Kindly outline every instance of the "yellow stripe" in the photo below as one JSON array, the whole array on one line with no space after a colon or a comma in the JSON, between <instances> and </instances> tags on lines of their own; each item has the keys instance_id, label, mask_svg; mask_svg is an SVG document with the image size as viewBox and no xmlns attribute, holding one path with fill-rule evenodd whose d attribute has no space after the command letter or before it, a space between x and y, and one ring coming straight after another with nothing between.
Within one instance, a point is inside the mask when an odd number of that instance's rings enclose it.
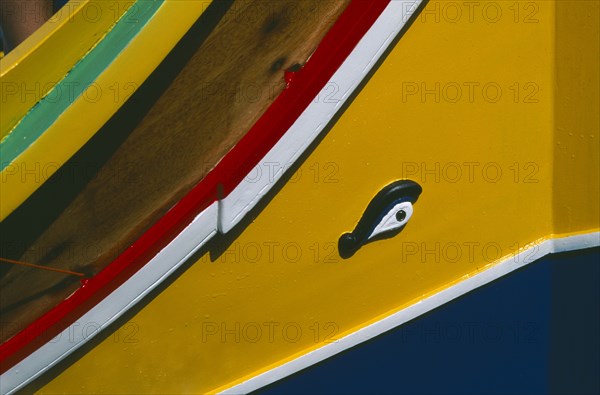
<instances>
[{"instance_id":1,"label":"yellow stripe","mask_svg":"<svg viewBox=\"0 0 600 395\"><path fill-rule=\"evenodd\" d=\"M90 50L119 19L126 10L133 2L132 0L123 1L119 0L101 1L82 0L69 2L38 30L3 58L0 64L0 83L2 87L2 107L0 111L0 138L4 138L17 123L41 98L46 93L67 74L70 69Z\"/></svg>"},{"instance_id":2,"label":"yellow stripe","mask_svg":"<svg viewBox=\"0 0 600 395\"><path fill-rule=\"evenodd\" d=\"M598 229L598 147L576 134L582 131L598 136L597 118L583 117L580 125L567 122L575 138L568 140L569 157L584 175L574 176L571 167L555 159L555 66L599 71L598 59L591 50L585 65L556 55L555 46L556 23L576 9L586 18L568 23L570 45L594 45L594 40L580 40L582 31L599 36L597 2L567 2L555 12L557 1L517 2L519 13L515 18L512 2L482 2L471 19L466 7L457 22L443 2L431 1L370 81L297 173L218 258L202 257L137 314L44 387L40 393L204 393L224 389L324 345L327 336L340 337L414 303L439 290L444 289L535 242L557 235L588 233ZM369 244L348 260L340 260L334 245L343 232L351 230L374 194L391 181L405 176L419 182L424 189L408 227L395 238ZM560 84L576 83L597 98L597 86L587 82L585 73L572 72ZM572 213L564 223L564 210L554 211L556 198ZM577 187L563 198L555 192L564 185ZM462 98L454 103L454 83L462 87ZM495 103L494 84L502 88L502 97ZM252 343L257 325L263 330L257 341ZM296 324L303 332L298 340L293 339ZM502 8L502 17L495 21L495 7ZM499 168L504 172L498 181L493 170ZM476 83L471 101L469 87ZM456 178L456 164L463 172ZM271 339L268 325L275 328Z\"/></svg>"},{"instance_id":3,"label":"yellow stripe","mask_svg":"<svg viewBox=\"0 0 600 395\"><path fill-rule=\"evenodd\" d=\"M3 219L17 207L41 185L90 138L121 106L124 102L143 82L158 65L209 5L211 0L200 1L166 1L142 30L119 56L100 76L93 84L105 93L92 101L84 95L74 100L71 106L21 155L0 173L2 185L0 193L0 218ZM177 20L178 24L173 24L172 20ZM30 83L35 80L31 76ZM58 51L59 46L53 48Z\"/></svg>"},{"instance_id":4,"label":"yellow stripe","mask_svg":"<svg viewBox=\"0 0 600 395\"><path fill-rule=\"evenodd\" d=\"M598 21L589 18L600 14L600 1L591 1L579 0L575 2L558 1L556 5L558 13L556 43L557 57L555 98L556 102L555 127L554 165L556 169L554 177L554 224L556 233L566 233L596 226L600 217L600 206L598 199L600 192L600 157L599 153L600 141L600 94L597 89L600 85L600 69L598 58L598 49L600 45L600 35L598 29Z\"/></svg>"}]
</instances>

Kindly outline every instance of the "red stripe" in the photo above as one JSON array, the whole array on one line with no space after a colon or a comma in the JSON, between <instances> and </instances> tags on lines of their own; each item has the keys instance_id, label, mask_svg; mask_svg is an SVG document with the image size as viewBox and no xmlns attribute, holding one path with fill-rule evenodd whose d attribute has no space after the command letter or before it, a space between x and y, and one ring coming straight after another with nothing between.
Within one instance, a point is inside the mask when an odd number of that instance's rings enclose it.
<instances>
[{"instance_id":1,"label":"red stripe","mask_svg":"<svg viewBox=\"0 0 600 395\"><path fill-rule=\"evenodd\" d=\"M391 0L353 0L326 35L303 69L294 74L289 87L281 93L265 113L242 139L204 179L165 215L114 261L73 294L26 328L0 346L0 372L4 372L60 333L127 280L171 241L202 211L217 200L217 188L220 183L226 197L259 162L285 133L325 85L387 6Z\"/></svg>"}]
</instances>

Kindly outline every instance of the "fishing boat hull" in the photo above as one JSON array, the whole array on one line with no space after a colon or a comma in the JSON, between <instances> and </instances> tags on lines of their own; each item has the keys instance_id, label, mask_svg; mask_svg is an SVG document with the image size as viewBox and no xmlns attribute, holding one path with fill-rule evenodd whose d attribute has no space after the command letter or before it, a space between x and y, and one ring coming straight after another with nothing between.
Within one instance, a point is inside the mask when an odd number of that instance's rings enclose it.
<instances>
[{"instance_id":1,"label":"fishing boat hull","mask_svg":"<svg viewBox=\"0 0 600 395\"><path fill-rule=\"evenodd\" d=\"M5 343L9 363L2 376L2 393L17 390L48 371L41 392L158 392L249 393L379 335L550 254L600 246L598 118L598 59L594 54L599 28L596 2L518 2L519 13L491 1L469 17L448 18L446 3L387 2L331 71L325 65L335 64L327 36L301 72L287 74L289 85L253 127L200 183L171 209L122 256L67 299L71 322L55 319L38 342ZM418 199L401 196L395 202L410 203L409 222L399 221L398 233L377 240L369 233L388 213L387 186L408 181L419 186ZM366 241L348 255L340 249L340 237L359 231L361 221L373 222ZM109 292L82 313L76 303L104 290ZM262 135L275 124L280 134ZM124 266L111 279L110 272L121 262ZM64 357L68 364L52 369ZM501 13L490 14L492 7L501 7ZM128 271L124 263L139 262ZM225 177L240 167L239 175ZM370 221L369 210L379 211Z\"/></svg>"}]
</instances>

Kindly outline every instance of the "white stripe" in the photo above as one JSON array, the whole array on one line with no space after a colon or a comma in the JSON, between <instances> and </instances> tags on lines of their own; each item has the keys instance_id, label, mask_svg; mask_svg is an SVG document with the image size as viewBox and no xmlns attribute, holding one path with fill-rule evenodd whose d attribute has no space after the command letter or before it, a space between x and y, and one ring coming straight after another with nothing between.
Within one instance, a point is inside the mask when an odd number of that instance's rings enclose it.
<instances>
[{"instance_id":1,"label":"white stripe","mask_svg":"<svg viewBox=\"0 0 600 395\"><path fill-rule=\"evenodd\" d=\"M223 234L230 230L268 191L282 177L284 168L279 168L274 175L263 175L258 182L251 182L252 171L246 178L226 199L212 205L202 213L160 253L116 290L82 316L79 320L51 341L42 346L12 368L0 376L0 394L10 394L22 388L87 342L101 330L113 322L171 274L216 233L218 227ZM366 75L421 2L421 0L395 0L382 14L317 97L317 102L313 102L282 138L253 170L260 172L264 169L271 169L273 162L287 167L295 161L317 136ZM331 87L337 87L343 94L339 101L329 101ZM86 337L81 329L87 326L95 330Z\"/></svg>"},{"instance_id":2,"label":"white stripe","mask_svg":"<svg viewBox=\"0 0 600 395\"><path fill-rule=\"evenodd\" d=\"M232 229L258 202L274 185L316 138L361 82L417 9L422 0L397 0L390 3L364 36L317 96L283 136L240 184L226 197L220 201L219 230L224 233ZM331 100L332 88L341 94L341 99Z\"/></svg>"},{"instance_id":3,"label":"white stripe","mask_svg":"<svg viewBox=\"0 0 600 395\"><path fill-rule=\"evenodd\" d=\"M245 394L265 386L315 364L352 347L399 326L450 301L549 254L588 248L600 246L600 232L592 233L561 238L545 240L516 255L466 279L455 285L445 289L379 321L358 330L332 343L327 344L302 356L223 391L221 394Z\"/></svg>"},{"instance_id":4,"label":"white stripe","mask_svg":"<svg viewBox=\"0 0 600 395\"><path fill-rule=\"evenodd\" d=\"M180 266L214 235L217 230L218 204L214 203L201 213L170 243L129 279L65 330L52 340L45 344L0 376L0 394L11 394L22 388L80 347L113 322L150 292ZM86 328L92 332L86 334Z\"/></svg>"},{"instance_id":5,"label":"white stripe","mask_svg":"<svg viewBox=\"0 0 600 395\"><path fill-rule=\"evenodd\" d=\"M12 393L23 387L81 346L101 330L113 322L165 279L213 236L218 229L224 233L234 227L283 175L284 170L294 162L314 140L370 70L419 5L422 0L394 0L389 5L317 97L318 102L313 101L287 132L245 179L224 199L212 205L195 218L193 222L153 259L116 290L53 340L41 347L0 377L0 393ZM561 239L548 240L457 284L371 325L287 363L228 389L223 393L246 393L269 384L400 325L434 308L550 253L600 246L600 232ZM327 102L331 87L337 87L343 94L339 101ZM82 331L73 331L73 327L81 328L92 323L99 329L84 337Z\"/></svg>"}]
</instances>

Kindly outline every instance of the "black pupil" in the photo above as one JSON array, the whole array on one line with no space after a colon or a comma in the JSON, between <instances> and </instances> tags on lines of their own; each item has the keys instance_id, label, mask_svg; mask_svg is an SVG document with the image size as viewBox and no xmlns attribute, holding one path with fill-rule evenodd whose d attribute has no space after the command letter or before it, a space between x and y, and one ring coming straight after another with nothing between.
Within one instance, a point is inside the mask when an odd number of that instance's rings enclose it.
<instances>
[{"instance_id":1,"label":"black pupil","mask_svg":"<svg viewBox=\"0 0 600 395\"><path fill-rule=\"evenodd\" d=\"M406 214L404 210L401 210L396 213L396 218L399 222L403 221L406 217Z\"/></svg>"}]
</instances>

